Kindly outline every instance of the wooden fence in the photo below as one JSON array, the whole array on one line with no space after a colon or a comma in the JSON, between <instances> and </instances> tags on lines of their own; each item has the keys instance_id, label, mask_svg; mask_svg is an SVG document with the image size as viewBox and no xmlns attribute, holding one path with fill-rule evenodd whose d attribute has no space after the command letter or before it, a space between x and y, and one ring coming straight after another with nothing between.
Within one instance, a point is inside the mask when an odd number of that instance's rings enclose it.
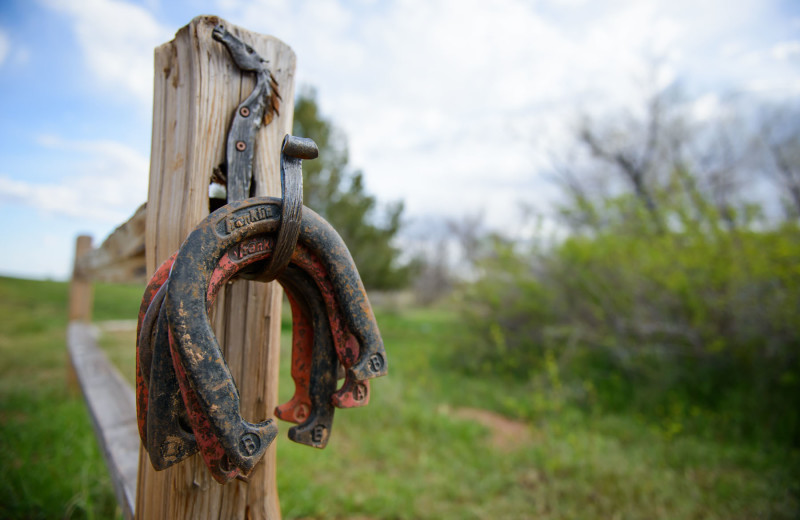
<instances>
[{"instance_id":1,"label":"wooden fence","mask_svg":"<svg viewBox=\"0 0 800 520\"><path fill-rule=\"evenodd\" d=\"M77 237L73 273L70 290L67 342L70 372L68 379L73 385L79 385L85 399L97 440L109 471L118 502L126 519L134 518L139 445L134 391L97 344L98 329L91 324L92 296L92 281L130 282L144 282L145 272L144 237L146 206L142 205L131 218L112 233L99 248L92 249L90 237L84 235Z\"/></svg>"}]
</instances>

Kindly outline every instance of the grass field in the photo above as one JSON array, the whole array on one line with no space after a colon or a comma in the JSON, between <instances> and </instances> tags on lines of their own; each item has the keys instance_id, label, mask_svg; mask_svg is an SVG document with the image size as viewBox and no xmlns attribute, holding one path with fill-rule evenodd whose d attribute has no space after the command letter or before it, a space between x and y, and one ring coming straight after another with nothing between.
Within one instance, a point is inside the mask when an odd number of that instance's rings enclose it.
<instances>
[{"instance_id":1,"label":"grass field","mask_svg":"<svg viewBox=\"0 0 800 520\"><path fill-rule=\"evenodd\" d=\"M290 443L284 434L289 427L282 423L278 446L278 480L282 512L285 518L576 518L707 519L798 518L797 483L792 481L792 455L777 448L721 442L710 436L693 436L634 416L608 415L570 404L559 390L556 373L545 386L534 376L529 383L484 377L477 379L447 367L454 348L451 339L460 324L448 310L414 309L377 313L390 361L390 376L373 382L372 402L367 408L338 411L329 447L321 451ZM97 448L81 398L65 392L66 284L0 278L0 488L0 518L110 518L118 514L111 486ZM95 320L134 319L142 291L141 287L98 285L95 292ZM100 342L128 378L133 378L133 331L106 332ZM283 337L281 396L287 400L293 391L288 371L288 336Z\"/></svg>"}]
</instances>

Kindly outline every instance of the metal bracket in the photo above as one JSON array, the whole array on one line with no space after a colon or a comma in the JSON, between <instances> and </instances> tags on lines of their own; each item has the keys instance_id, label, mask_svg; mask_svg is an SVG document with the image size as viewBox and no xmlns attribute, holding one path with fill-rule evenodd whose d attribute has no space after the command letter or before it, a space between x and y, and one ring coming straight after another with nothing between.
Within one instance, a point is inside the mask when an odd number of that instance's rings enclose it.
<instances>
[{"instance_id":1,"label":"metal bracket","mask_svg":"<svg viewBox=\"0 0 800 520\"><path fill-rule=\"evenodd\" d=\"M252 279L265 282L276 279L289 263L296 247L299 234L303 207L302 160L312 160L318 157L318 147L312 139L293 136L288 134L284 138L281 151L280 170L280 177L282 190L281 221L274 252L263 271L252 276Z\"/></svg>"},{"instance_id":2,"label":"metal bracket","mask_svg":"<svg viewBox=\"0 0 800 520\"><path fill-rule=\"evenodd\" d=\"M246 44L220 24L213 29L211 37L225 45L234 62L241 70L256 73L256 86L247 98L237 107L227 138L226 153L227 201L231 202L245 199L249 197L252 178L255 137L263 121L266 125L272 120L273 112L279 116L280 102L281 98L278 89L278 84L267 65L268 61L261 57L251 46Z\"/></svg>"}]
</instances>

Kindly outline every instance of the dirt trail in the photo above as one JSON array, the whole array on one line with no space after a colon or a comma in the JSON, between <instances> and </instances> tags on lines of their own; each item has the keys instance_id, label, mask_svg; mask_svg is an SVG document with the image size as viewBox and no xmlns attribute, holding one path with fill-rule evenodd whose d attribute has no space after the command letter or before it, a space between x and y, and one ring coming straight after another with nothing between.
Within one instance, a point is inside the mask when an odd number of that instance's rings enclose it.
<instances>
[{"instance_id":1,"label":"dirt trail","mask_svg":"<svg viewBox=\"0 0 800 520\"><path fill-rule=\"evenodd\" d=\"M510 419L492 411L473 408L457 408L452 411L452 415L458 418L477 422L486 427L491 431L491 437L490 441L493 447L505 451L510 451L525 444L531 440L532 436L530 428L526 423Z\"/></svg>"}]
</instances>

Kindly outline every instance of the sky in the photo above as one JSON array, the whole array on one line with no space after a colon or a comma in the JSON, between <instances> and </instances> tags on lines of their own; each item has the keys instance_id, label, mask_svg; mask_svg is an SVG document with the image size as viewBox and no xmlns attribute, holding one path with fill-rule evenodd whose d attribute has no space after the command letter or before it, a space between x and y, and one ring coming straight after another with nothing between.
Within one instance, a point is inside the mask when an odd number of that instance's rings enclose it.
<instances>
[{"instance_id":1,"label":"sky","mask_svg":"<svg viewBox=\"0 0 800 520\"><path fill-rule=\"evenodd\" d=\"M642 98L647 89L680 83L686 97L696 102L698 113L707 114L732 95L757 100L800 99L800 2L788 0L538 0L420 0L398 1L358 0L219 0L211 2L152 0L0 0L0 216L5 254L0 255L0 275L66 280L71 270L75 236L88 232L98 244L146 200L152 115L153 50L199 14L213 14L249 30L277 36L297 52L297 84L316 88L322 113L347 135L352 166L364 172L367 190L383 203L404 200L409 227L419 229L438 219L480 215L488 228L507 229L524 205L546 214L556 195L547 161L569 141L573 121L581 114L599 114Z\"/></svg>"}]
</instances>

